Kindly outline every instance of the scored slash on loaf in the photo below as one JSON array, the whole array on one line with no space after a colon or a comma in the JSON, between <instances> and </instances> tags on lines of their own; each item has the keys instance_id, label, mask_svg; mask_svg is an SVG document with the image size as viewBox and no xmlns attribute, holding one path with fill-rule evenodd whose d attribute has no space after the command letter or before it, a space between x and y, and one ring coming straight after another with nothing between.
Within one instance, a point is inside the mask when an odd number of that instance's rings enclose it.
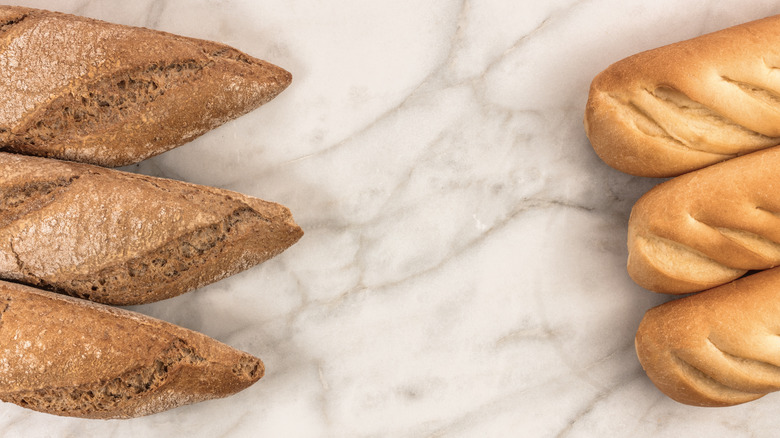
<instances>
[{"instance_id":1,"label":"scored slash on loaf","mask_svg":"<svg viewBox=\"0 0 780 438\"><path fill-rule=\"evenodd\" d=\"M287 71L222 44L179 36L147 29L119 25L67 14L27 8L0 6L0 123L0 149L17 153L77 161L111 167L133 164L181 145L222 124L246 113L273 99L289 85L292 76Z\"/></svg>"},{"instance_id":2,"label":"scored slash on loaf","mask_svg":"<svg viewBox=\"0 0 780 438\"><path fill-rule=\"evenodd\" d=\"M780 144L780 16L774 16L637 54L615 63L599 74L592 82L585 113L585 129L595 151L607 164L623 172L640 176L663 177L675 176L748 153Z\"/></svg>"},{"instance_id":3,"label":"scored slash on loaf","mask_svg":"<svg viewBox=\"0 0 780 438\"><path fill-rule=\"evenodd\" d=\"M172 297L216 281L272 258L299 240L303 233L286 207L230 191L118 171L90 165L0 153L0 278L108 304L125 305L146 303Z\"/></svg>"},{"instance_id":4,"label":"scored slash on loaf","mask_svg":"<svg viewBox=\"0 0 780 438\"><path fill-rule=\"evenodd\" d=\"M633 55L611 65L593 79L585 111L584 128L595 152L605 163L622 172L646 177L676 177L653 188L634 204L628 224L628 273L637 284L651 291L674 294L699 293L650 309L640 323L635 339L636 355L649 378L665 394L678 402L698 406L728 406L748 402L780 388L780 163L780 16L773 16Z\"/></svg>"},{"instance_id":5,"label":"scored slash on loaf","mask_svg":"<svg viewBox=\"0 0 780 438\"><path fill-rule=\"evenodd\" d=\"M727 406L755 400L770 392L780 390L780 267L752 275L708 291L664 304L648 311L639 326L635 342L638 357L648 376L661 391L678 402L699 406Z\"/></svg>"},{"instance_id":6,"label":"scored slash on loaf","mask_svg":"<svg viewBox=\"0 0 780 438\"><path fill-rule=\"evenodd\" d=\"M100 419L137 417L156 413L184 405L227 396L247 388L263 376L264 368L260 360L201 334L136 313L0 281L0 400L38 411L57 415Z\"/></svg>"},{"instance_id":7,"label":"scored slash on loaf","mask_svg":"<svg viewBox=\"0 0 780 438\"><path fill-rule=\"evenodd\" d=\"M780 265L780 148L772 148L737 158L666 181L646 193L633 207L628 226L628 273L638 285L657 292L679 294L694 292L714 287L740 277L748 271L766 269Z\"/></svg>"},{"instance_id":8,"label":"scored slash on loaf","mask_svg":"<svg viewBox=\"0 0 780 438\"><path fill-rule=\"evenodd\" d=\"M0 297L0 400L41 412L84 418L133 418L237 393L264 376L261 360L195 332L143 315L53 293L57 292L105 304L124 305L143 304L179 295L239 272L276 256L299 240L303 233L286 207L231 191L106 169L136 163L180 145L273 99L291 83L289 72L222 44L36 9L0 6L0 185L0 281Z\"/></svg>"}]
</instances>

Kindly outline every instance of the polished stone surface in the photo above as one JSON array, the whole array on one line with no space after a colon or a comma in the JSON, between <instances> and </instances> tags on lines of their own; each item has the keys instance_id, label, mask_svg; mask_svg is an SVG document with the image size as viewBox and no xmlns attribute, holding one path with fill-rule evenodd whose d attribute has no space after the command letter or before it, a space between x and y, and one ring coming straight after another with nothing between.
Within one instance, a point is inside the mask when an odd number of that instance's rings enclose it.
<instances>
[{"instance_id":1,"label":"polished stone surface","mask_svg":"<svg viewBox=\"0 0 780 438\"><path fill-rule=\"evenodd\" d=\"M645 310L668 299L636 287L626 274L626 223L633 202L659 180L626 176L606 166L594 154L583 132L582 117L590 81L600 70L629 54L780 12L780 3L769 1L522 0L338 1L289 0L41 1L16 2L227 43L292 71L294 83L273 102L188 144L128 170L240 191L287 205L307 234L297 245L265 264L190 294L133 309L204 333L263 358L268 372L260 382L235 396L128 421L91 421L48 416L6 404L0 405L0 436L385 437L774 436L777 426L778 395L733 408L707 409L683 406L663 396L644 375L633 351L633 335Z\"/></svg>"}]
</instances>

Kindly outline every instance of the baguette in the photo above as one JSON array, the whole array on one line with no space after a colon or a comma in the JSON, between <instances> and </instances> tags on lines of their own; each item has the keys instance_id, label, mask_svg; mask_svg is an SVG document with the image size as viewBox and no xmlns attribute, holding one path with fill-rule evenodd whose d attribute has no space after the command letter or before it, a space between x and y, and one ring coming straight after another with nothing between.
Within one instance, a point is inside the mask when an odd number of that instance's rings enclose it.
<instances>
[{"instance_id":1,"label":"baguette","mask_svg":"<svg viewBox=\"0 0 780 438\"><path fill-rule=\"evenodd\" d=\"M292 76L287 71L222 44L178 36L152 30L113 24L77 16L29 8L0 6L0 112L0 150L32 155L84 162L111 167L133 164L183 144L218 126L271 100L289 85Z\"/></svg>"},{"instance_id":2,"label":"baguette","mask_svg":"<svg viewBox=\"0 0 780 438\"><path fill-rule=\"evenodd\" d=\"M700 406L728 406L754 400L768 393L780 389L780 282L780 267L755 274L701 293L669 302L648 311L639 325L635 344L639 361L649 377L662 392L681 403Z\"/></svg>"},{"instance_id":3,"label":"baguette","mask_svg":"<svg viewBox=\"0 0 780 438\"><path fill-rule=\"evenodd\" d=\"M637 54L617 62L596 76L592 83L585 111L585 130L596 153L609 165L621 171L638 176L663 177L675 176L745 154L780 144L780 22L780 16L774 16Z\"/></svg>"},{"instance_id":4,"label":"baguette","mask_svg":"<svg viewBox=\"0 0 780 438\"><path fill-rule=\"evenodd\" d=\"M98 419L129 418L153 414L184 405L231 395L250 386L264 375L264 366L260 360L201 334L133 312L0 281L0 400L38 411L56 415Z\"/></svg>"},{"instance_id":5,"label":"baguette","mask_svg":"<svg viewBox=\"0 0 780 438\"><path fill-rule=\"evenodd\" d=\"M0 278L107 304L126 305L146 303L172 297L205 285L241 271L277 255L296 242L303 234L286 207L230 191L118 171L90 165L0 153Z\"/></svg>"},{"instance_id":6,"label":"baguette","mask_svg":"<svg viewBox=\"0 0 780 438\"><path fill-rule=\"evenodd\" d=\"M761 270L780 265L780 148L772 148L741 157L681 176L656 186L638 200L631 212L628 225L628 273L637 284L655 292L679 294L701 291L733 280L752 270Z\"/></svg>"}]
</instances>

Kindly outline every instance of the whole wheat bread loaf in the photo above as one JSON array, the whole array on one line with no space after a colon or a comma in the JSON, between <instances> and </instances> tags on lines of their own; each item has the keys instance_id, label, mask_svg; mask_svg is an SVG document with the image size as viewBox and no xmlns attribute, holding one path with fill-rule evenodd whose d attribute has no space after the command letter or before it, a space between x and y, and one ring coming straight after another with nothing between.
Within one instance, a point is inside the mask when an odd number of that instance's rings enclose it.
<instances>
[{"instance_id":1,"label":"whole wheat bread loaf","mask_svg":"<svg viewBox=\"0 0 780 438\"><path fill-rule=\"evenodd\" d=\"M145 303L175 296L234 274L273 257L295 243L303 234L286 207L226 190L118 171L90 165L4 153L0 153L0 279L10 280L107 304L125 305Z\"/></svg>"},{"instance_id":2,"label":"whole wheat bread loaf","mask_svg":"<svg viewBox=\"0 0 780 438\"><path fill-rule=\"evenodd\" d=\"M263 376L265 368L260 360L201 334L133 312L34 289L29 287L0 281L0 400L38 411L57 415L90 418L129 418L152 414L184 405L227 396L247 388Z\"/></svg>"},{"instance_id":3,"label":"whole wheat bread loaf","mask_svg":"<svg viewBox=\"0 0 780 438\"><path fill-rule=\"evenodd\" d=\"M118 25L72 15L20 7L0 6L0 125L0 150L84 162L112 167L131 164L161 153L192 140L207 131L262 105L275 97L289 85L292 76L287 71L222 44L178 36L148 29Z\"/></svg>"}]
</instances>

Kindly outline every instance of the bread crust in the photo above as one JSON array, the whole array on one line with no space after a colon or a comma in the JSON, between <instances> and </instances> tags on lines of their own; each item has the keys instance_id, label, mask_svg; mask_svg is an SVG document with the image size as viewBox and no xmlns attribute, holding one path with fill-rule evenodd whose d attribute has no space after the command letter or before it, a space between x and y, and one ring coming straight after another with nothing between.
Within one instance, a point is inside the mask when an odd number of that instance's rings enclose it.
<instances>
[{"instance_id":1,"label":"bread crust","mask_svg":"<svg viewBox=\"0 0 780 438\"><path fill-rule=\"evenodd\" d=\"M780 16L773 16L637 54L617 62L596 76L591 85L585 113L585 129L595 151L610 166L627 173L640 176L661 177L675 176L738 156L780 144Z\"/></svg>"},{"instance_id":2,"label":"bread crust","mask_svg":"<svg viewBox=\"0 0 780 438\"><path fill-rule=\"evenodd\" d=\"M780 388L780 282L780 267L757 273L713 289L661 305L648 311L639 326L635 342L638 357L648 376L661 391L679 402L699 406L727 406L751 401Z\"/></svg>"},{"instance_id":3,"label":"bread crust","mask_svg":"<svg viewBox=\"0 0 780 438\"><path fill-rule=\"evenodd\" d=\"M638 200L632 210L628 225L628 273L637 284L655 292L678 294L694 292L720 285L744 275L747 271L768 269L780 265L780 147L761 151L680 176L656 186Z\"/></svg>"},{"instance_id":4,"label":"bread crust","mask_svg":"<svg viewBox=\"0 0 780 438\"><path fill-rule=\"evenodd\" d=\"M4 97L0 105L0 150L84 162L111 167L133 164L181 145L226 122L250 111L271 100L291 83L291 73L222 44L141 28L125 26L67 14L20 7L0 6L0 94Z\"/></svg>"},{"instance_id":5,"label":"bread crust","mask_svg":"<svg viewBox=\"0 0 780 438\"><path fill-rule=\"evenodd\" d=\"M176 296L239 272L273 257L295 243L304 234L286 207L230 191L81 164L0 152L0 279L10 280L107 304L126 305L146 303Z\"/></svg>"},{"instance_id":6,"label":"bread crust","mask_svg":"<svg viewBox=\"0 0 780 438\"><path fill-rule=\"evenodd\" d=\"M0 281L0 400L17 404L23 407L55 415L100 419L137 417L156 413L184 405L227 396L247 388L263 376L264 367L260 359L230 347L206 336L141 314L47 292L20 285Z\"/></svg>"}]
</instances>

